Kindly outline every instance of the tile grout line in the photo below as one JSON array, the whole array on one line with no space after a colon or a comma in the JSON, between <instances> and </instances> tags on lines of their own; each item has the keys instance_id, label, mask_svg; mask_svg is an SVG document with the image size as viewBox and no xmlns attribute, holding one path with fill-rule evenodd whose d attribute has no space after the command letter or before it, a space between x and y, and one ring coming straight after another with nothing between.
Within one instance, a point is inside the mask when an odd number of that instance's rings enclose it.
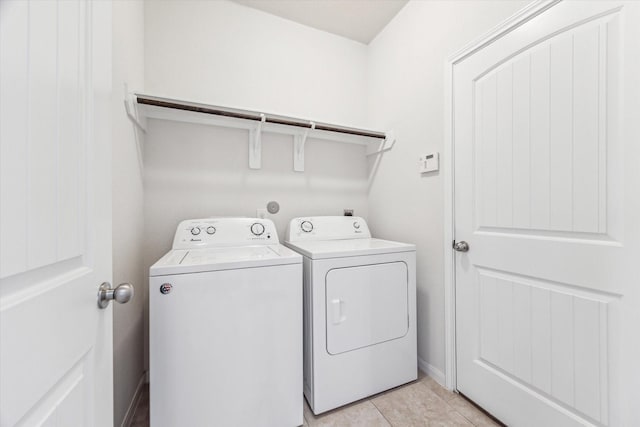
<instances>
[{"instance_id":1,"label":"tile grout line","mask_svg":"<svg viewBox=\"0 0 640 427\"><path fill-rule=\"evenodd\" d=\"M456 396L451 399L447 400L443 398L439 395L433 390L429 387L428 387L432 393L454 412L469 422L472 426L477 427L475 423L473 421L463 414L455 407L449 402L453 401L456 397L460 396Z\"/></svg>"},{"instance_id":2,"label":"tile grout line","mask_svg":"<svg viewBox=\"0 0 640 427\"><path fill-rule=\"evenodd\" d=\"M456 399L463 399L463 403L466 403L463 398L457 395L448 400L442 397L432 389L428 385L427 387L431 392L447 406L451 408L451 410L469 422L473 427L478 427L476 423L473 422L470 418L466 416L450 403L452 401ZM442 387L438 383L438 387Z\"/></svg>"},{"instance_id":3,"label":"tile grout line","mask_svg":"<svg viewBox=\"0 0 640 427\"><path fill-rule=\"evenodd\" d=\"M468 417L461 413L455 408L453 408L456 413L466 420L472 425L475 427L478 427L476 423L475 423Z\"/></svg>"},{"instance_id":4,"label":"tile grout line","mask_svg":"<svg viewBox=\"0 0 640 427\"><path fill-rule=\"evenodd\" d=\"M393 425L391 422L377 406L373 401L372 399L371 399L366 400L372 404L372 405L376 410L385 420L389 425L389 426L393 427Z\"/></svg>"}]
</instances>

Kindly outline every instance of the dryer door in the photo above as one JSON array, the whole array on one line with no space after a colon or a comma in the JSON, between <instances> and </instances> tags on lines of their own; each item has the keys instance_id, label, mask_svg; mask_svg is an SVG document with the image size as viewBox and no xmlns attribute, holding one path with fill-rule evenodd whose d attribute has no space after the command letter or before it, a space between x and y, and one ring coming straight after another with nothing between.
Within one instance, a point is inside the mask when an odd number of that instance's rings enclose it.
<instances>
[{"instance_id":1,"label":"dryer door","mask_svg":"<svg viewBox=\"0 0 640 427\"><path fill-rule=\"evenodd\" d=\"M332 269L326 274L326 313L327 353L334 355L380 343L404 336L408 330L408 276L407 265L403 262L392 262L380 264Z\"/></svg>"}]
</instances>

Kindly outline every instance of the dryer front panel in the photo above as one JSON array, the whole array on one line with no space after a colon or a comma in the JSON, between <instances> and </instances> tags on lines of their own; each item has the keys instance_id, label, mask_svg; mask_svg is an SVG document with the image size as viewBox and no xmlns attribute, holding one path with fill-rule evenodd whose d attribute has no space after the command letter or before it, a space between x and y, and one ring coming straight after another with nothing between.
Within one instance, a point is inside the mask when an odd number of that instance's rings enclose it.
<instances>
[{"instance_id":1,"label":"dryer front panel","mask_svg":"<svg viewBox=\"0 0 640 427\"><path fill-rule=\"evenodd\" d=\"M409 328L408 301L408 271L406 262L395 262L330 269L326 275L326 349L329 354L335 355L370 346L405 336Z\"/></svg>"}]
</instances>

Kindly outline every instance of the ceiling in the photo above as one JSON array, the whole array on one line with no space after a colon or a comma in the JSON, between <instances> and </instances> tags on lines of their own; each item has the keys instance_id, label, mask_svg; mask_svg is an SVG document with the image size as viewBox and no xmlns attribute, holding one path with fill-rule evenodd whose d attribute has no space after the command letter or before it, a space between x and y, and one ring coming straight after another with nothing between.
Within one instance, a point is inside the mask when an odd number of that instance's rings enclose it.
<instances>
[{"instance_id":1,"label":"ceiling","mask_svg":"<svg viewBox=\"0 0 640 427\"><path fill-rule=\"evenodd\" d=\"M375 37L409 0L232 0L237 3L269 13L295 22L338 35L366 44L372 41Z\"/></svg>"}]
</instances>

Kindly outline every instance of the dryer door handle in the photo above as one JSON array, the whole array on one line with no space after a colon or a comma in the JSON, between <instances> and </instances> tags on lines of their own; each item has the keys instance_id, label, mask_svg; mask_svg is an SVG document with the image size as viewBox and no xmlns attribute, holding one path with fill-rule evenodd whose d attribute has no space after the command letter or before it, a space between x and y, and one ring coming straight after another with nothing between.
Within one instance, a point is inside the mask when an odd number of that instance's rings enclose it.
<instances>
[{"instance_id":1,"label":"dryer door handle","mask_svg":"<svg viewBox=\"0 0 640 427\"><path fill-rule=\"evenodd\" d=\"M346 315L344 315L345 302L340 299L333 299L331 302L333 309L333 324L340 324L346 320Z\"/></svg>"}]
</instances>

